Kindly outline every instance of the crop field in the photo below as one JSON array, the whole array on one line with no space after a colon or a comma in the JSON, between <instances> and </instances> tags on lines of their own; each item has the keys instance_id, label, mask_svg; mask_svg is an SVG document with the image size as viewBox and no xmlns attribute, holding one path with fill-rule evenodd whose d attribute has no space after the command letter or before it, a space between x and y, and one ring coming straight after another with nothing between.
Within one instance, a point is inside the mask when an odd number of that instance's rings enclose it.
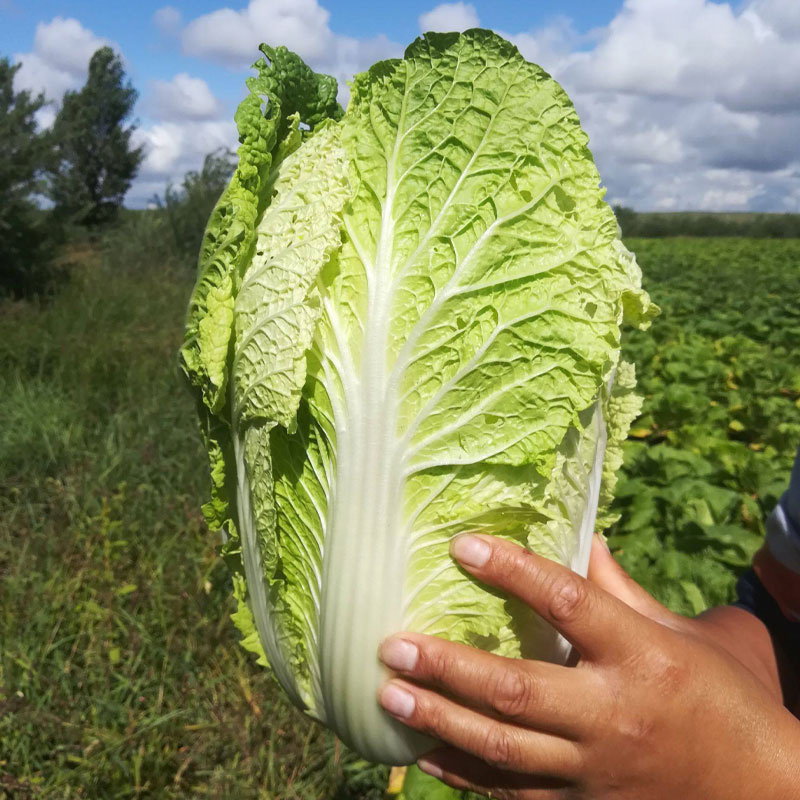
<instances>
[{"instance_id":1,"label":"crop field","mask_svg":"<svg viewBox=\"0 0 800 800\"><path fill-rule=\"evenodd\" d=\"M696 239L642 239L629 242L643 268L645 284L663 311L647 332L630 332L623 353L635 362L645 407L626 444L624 476L618 485L616 507L622 518L611 532L610 542L622 563L640 583L673 609L688 614L731 600L736 575L747 565L764 536L764 519L786 488L793 458L800 439L800 240Z\"/></svg>"},{"instance_id":2,"label":"crop field","mask_svg":"<svg viewBox=\"0 0 800 800\"><path fill-rule=\"evenodd\" d=\"M73 253L73 277L48 304L6 303L0 310L0 798L310 798L382 798L389 770L359 760L287 705L270 676L236 643L228 576L198 510L208 487L191 398L178 379L176 356L192 276L185 270L113 269L94 249ZM800 239L632 239L648 290L663 310L648 332L629 332L624 353L635 362L646 405L629 438L616 507L622 517L610 532L611 547L633 576L673 609L690 614L731 599L733 585L763 538L764 518L785 488L800 430Z\"/></svg>"}]
</instances>

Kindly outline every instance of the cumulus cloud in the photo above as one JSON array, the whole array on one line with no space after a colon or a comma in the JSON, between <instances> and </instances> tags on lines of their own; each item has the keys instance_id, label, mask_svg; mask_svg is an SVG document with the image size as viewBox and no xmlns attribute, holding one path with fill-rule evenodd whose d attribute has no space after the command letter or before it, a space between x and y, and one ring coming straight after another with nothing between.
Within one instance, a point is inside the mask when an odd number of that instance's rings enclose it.
<instances>
[{"instance_id":1,"label":"cumulus cloud","mask_svg":"<svg viewBox=\"0 0 800 800\"><path fill-rule=\"evenodd\" d=\"M182 174L189 169L196 168L205 154L221 147L229 147L236 139L236 130L233 122L216 120L189 124L177 122L168 122L158 123L148 128L138 128L134 135L137 145L143 145L145 149L145 159L142 169L147 176L156 178L167 179L176 174Z\"/></svg>"},{"instance_id":2,"label":"cumulus cloud","mask_svg":"<svg viewBox=\"0 0 800 800\"><path fill-rule=\"evenodd\" d=\"M160 120L206 120L220 118L224 105L214 95L204 80L191 76L186 73L180 73L169 81L157 80L152 82L147 105L150 116Z\"/></svg>"},{"instance_id":3,"label":"cumulus cloud","mask_svg":"<svg viewBox=\"0 0 800 800\"><path fill-rule=\"evenodd\" d=\"M786 39L800 40L800 4L791 0L754 0L750 5L750 10L756 14L761 20L775 32Z\"/></svg>"},{"instance_id":4,"label":"cumulus cloud","mask_svg":"<svg viewBox=\"0 0 800 800\"><path fill-rule=\"evenodd\" d=\"M643 209L762 209L797 210L800 127L800 4L793 0L756 0L742 5L701 0L628 0L607 27L593 31L583 41L563 22L532 32L511 35L525 56L542 64L565 86L579 112L612 202L619 202Z\"/></svg>"},{"instance_id":5,"label":"cumulus cloud","mask_svg":"<svg viewBox=\"0 0 800 800\"><path fill-rule=\"evenodd\" d=\"M128 202L143 206L157 194L163 194L166 183L178 183L187 171L200 169L205 155L220 148L235 149L237 145L237 130L230 111L222 101L215 96L205 80L181 72L169 80L152 80L142 103L143 109L150 120L134 132L135 145L143 147L145 156L138 176L128 196Z\"/></svg>"},{"instance_id":6,"label":"cumulus cloud","mask_svg":"<svg viewBox=\"0 0 800 800\"><path fill-rule=\"evenodd\" d=\"M43 91L48 99L59 101L66 90L78 88L85 82L90 58L97 49L105 45L111 46L119 53L119 48L106 38L95 35L91 30L84 28L77 19L57 17L47 23L41 22L37 25L32 53L14 53L14 61L22 64L15 78L15 88L26 89L36 93Z\"/></svg>"},{"instance_id":7,"label":"cumulus cloud","mask_svg":"<svg viewBox=\"0 0 800 800\"><path fill-rule=\"evenodd\" d=\"M796 0L626 0L609 25L586 32L578 31L570 17L554 16L541 28L503 32L527 58L540 64L568 89L589 135L592 149L608 190L608 200L643 209L755 209L800 210L800 67L800 2ZM343 88L341 100L346 101L345 81L377 60L402 54L402 47L384 36L358 40L335 32L328 9L317 0L251 0L245 7L219 9L184 23L173 7L161 8L153 20L162 32L178 32L184 53L243 70L256 58L258 43L284 44L299 53L313 68L333 74ZM233 128L217 120L213 96L203 82L183 74L153 87L152 98L160 123L147 131L149 175L165 175L200 157L216 144L235 142ZM482 24L474 5L463 1L438 4L418 17L420 30L462 30ZM189 116L202 121L198 138L180 124Z\"/></svg>"},{"instance_id":8,"label":"cumulus cloud","mask_svg":"<svg viewBox=\"0 0 800 800\"><path fill-rule=\"evenodd\" d=\"M525 58L540 65L550 72L567 64L573 59L575 50L592 42L595 33L581 35L577 33L570 18L559 15L539 30L511 33L501 32L503 36L513 42Z\"/></svg>"},{"instance_id":9,"label":"cumulus cloud","mask_svg":"<svg viewBox=\"0 0 800 800\"><path fill-rule=\"evenodd\" d=\"M181 31L182 48L186 54L212 60L238 70L245 69L258 57L258 44L284 45L296 52L316 70L336 76L342 90L341 99L346 100L345 81L378 60L402 55L403 47L383 35L367 39L359 39L335 33L330 27L330 12L315 0L251 0L246 7L236 10L229 8L219 9L191 20Z\"/></svg>"},{"instance_id":10,"label":"cumulus cloud","mask_svg":"<svg viewBox=\"0 0 800 800\"><path fill-rule=\"evenodd\" d=\"M781 9L789 21L797 16L790 6L799 7L795 0L771 0L754 3L737 12L729 3L716 3L709 0L626 0L621 11L608 26L597 46L590 51L574 54L565 66L565 80L583 91L620 91L636 95L672 97L690 100L715 100L734 110L782 111L800 106L800 47L782 32L783 18L776 13Z\"/></svg>"},{"instance_id":11,"label":"cumulus cloud","mask_svg":"<svg viewBox=\"0 0 800 800\"><path fill-rule=\"evenodd\" d=\"M223 8L201 16L191 21L184 30L182 36L183 49L187 54L211 58L235 67L254 61L259 43L263 41L273 45L282 44L297 52L307 61L318 61L326 58L333 43L334 35L329 27L330 13L314 0L252 0L244 9Z\"/></svg>"},{"instance_id":12,"label":"cumulus cloud","mask_svg":"<svg viewBox=\"0 0 800 800\"><path fill-rule=\"evenodd\" d=\"M232 120L176 121L159 122L136 130L133 137L135 145L144 147L145 156L137 179L128 195L127 202L136 206L144 205L156 194L163 194L166 182L178 182L187 171L200 169L205 155L220 148L233 148L236 143L236 127Z\"/></svg>"},{"instance_id":13,"label":"cumulus cloud","mask_svg":"<svg viewBox=\"0 0 800 800\"><path fill-rule=\"evenodd\" d=\"M479 27L480 21L474 5L458 2L441 4L429 11L420 15L418 19L419 28L421 32L432 31L446 32L467 30L472 28Z\"/></svg>"}]
</instances>

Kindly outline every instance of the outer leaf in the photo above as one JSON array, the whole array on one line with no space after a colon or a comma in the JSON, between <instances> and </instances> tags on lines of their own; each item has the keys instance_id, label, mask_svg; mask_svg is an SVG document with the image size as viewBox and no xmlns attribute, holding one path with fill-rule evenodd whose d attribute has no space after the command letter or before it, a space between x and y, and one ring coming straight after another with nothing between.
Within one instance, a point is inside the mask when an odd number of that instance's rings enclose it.
<instances>
[{"instance_id":1,"label":"outer leaf","mask_svg":"<svg viewBox=\"0 0 800 800\"><path fill-rule=\"evenodd\" d=\"M237 601L237 611L230 617L243 636L239 643L244 649L257 655L257 663L263 666L268 666L265 653L258 633L253 615L247 602L247 591L245 581L241 575L233 574L234 596Z\"/></svg>"},{"instance_id":2,"label":"outer leaf","mask_svg":"<svg viewBox=\"0 0 800 800\"><path fill-rule=\"evenodd\" d=\"M258 74L247 82L250 93L241 103L235 115L241 143L237 170L210 217L199 257L197 282L190 303L184 343L180 353L180 364L197 395L202 432L208 448L212 481L212 499L202 508L212 530L224 529L227 537L222 553L235 573L244 569L233 503L241 476L237 476L231 420L232 414L228 389L234 336L234 304L244 274L256 255L258 227L272 198L284 162L304 141L299 123L314 131L325 119L338 119L343 112L336 102L336 82L332 77L314 74L296 55L284 48L261 47L267 59L255 63ZM245 600L243 583L236 584L240 610L233 617L245 636L243 643L249 649L262 647L252 637L254 623ZM262 249L272 243L261 241L261 263L272 257Z\"/></svg>"},{"instance_id":3,"label":"outer leaf","mask_svg":"<svg viewBox=\"0 0 800 800\"><path fill-rule=\"evenodd\" d=\"M283 163L274 184L274 198L259 224L255 253L245 273L236 302L232 398L234 446L237 455L238 509L244 566L256 624L279 679L295 701L315 713L314 687L319 690L317 631L323 535L320 518L312 508L310 516L302 516L303 490L322 503L327 486L320 488L315 462L314 439L297 430L296 417L306 373L306 359L322 304L315 284L321 269L340 242L341 210L349 194L339 128L328 124ZM310 475L305 474L305 464L287 476L292 482L292 502L277 516L283 472L293 456L283 447L283 436L272 442L272 430L277 424L299 437ZM272 471L274 458L279 473Z\"/></svg>"},{"instance_id":4,"label":"outer leaf","mask_svg":"<svg viewBox=\"0 0 800 800\"><path fill-rule=\"evenodd\" d=\"M341 109L336 103L336 81L329 76L316 75L293 53L282 47L272 48L265 45L261 48L269 60L256 61L257 76L248 81L249 94L241 103L235 115L240 138L239 161L235 174L211 215L200 251L197 282L190 303L184 346L181 351L182 366L192 384L200 389L204 401L213 412L220 412L225 403L225 390L228 374L228 346L232 330L233 302L238 278L251 257L257 223L269 200L270 173L277 155L279 160L300 143L300 137L291 133L292 118L312 128L324 119L341 117Z\"/></svg>"},{"instance_id":5,"label":"outer leaf","mask_svg":"<svg viewBox=\"0 0 800 800\"><path fill-rule=\"evenodd\" d=\"M466 797L467 793L449 787L437 779L426 774L414 765L408 768L403 785L402 791L399 796L398 800L460 800Z\"/></svg>"},{"instance_id":6,"label":"outer leaf","mask_svg":"<svg viewBox=\"0 0 800 800\"><path fill-rule=\"evenodd\" d=\"M605 457L603 465L598 517L596 521L597 531L603 531L619 519L619 514L610 511L619 471L623 463L623 444L627 436L631 423L640 415L643 401L642 397L635 392L636 382L635 365L622 361L618 366L613 384L606 401L605 417L607 422L608 438Z\"/></svg>"},{"instance_id":7,"label":"outer leaf","mask_svg":"<svg viewBox=\"0 0 800 800\"><path fill-rule=\"evenodd\" d=\"M229 369L229 350L233 329L233 301L243 269L249 264L256 235L256 225L269 201L274 172L284 158L301 143L297 126L300 121L312 128L325 118L339 118L343 112L336 102L336 82L332 77L314 74L295 54L282 47L272 49L264 45L261 49L270 60L260 60L254 66L259 74L247 82L250 92L237 109L236 121L240 136L239 163L230 184L221 197L209 220L199 258L197 282L191 298L183 346L180 353L181 366L191 384L197 389L200 401L212 412L226 418L226 391ZM225 517L223 491L224 447L219 440L219 427L201 408L200 413L211 456L215 493L215 507L211 512L211 523L218 528Z\"/></svg>"}]
</instances>

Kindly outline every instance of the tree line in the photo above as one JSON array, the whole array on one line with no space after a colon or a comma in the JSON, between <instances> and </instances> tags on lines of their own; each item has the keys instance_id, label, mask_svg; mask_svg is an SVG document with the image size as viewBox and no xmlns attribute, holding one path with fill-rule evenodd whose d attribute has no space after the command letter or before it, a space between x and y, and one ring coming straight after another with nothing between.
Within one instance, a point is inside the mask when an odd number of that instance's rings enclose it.
<instances>
[{"instance_id":1,"label":"tree line","mask_svg":"<svg viewBox=\"0 0 800 800\"><path fill-rule=\"evenodd\" d=\"M97 50L90 59L86 83L80 90L66 92L51 127L40 131L36 114L47 105L45 96L24 90L14 91L14 79L21 65L12 65L7 58L0 59L0 169L0 288L11 295L27 295L42 288L46 266L59 239L71 225L94 231L114 219L142 161L143 149L132 145L133 124L128 123L138 94L126 77L120 58L108 46Z\"/></svg>"},{"instance_id":2,"label":"tree line","mask_svg":"<svg viewBox=\"0 0 800 800\"><path fill-rule=\"evenodd\" d=\"M800 238L800 213L714 212L637 212L624 206L615 206L614 210L624 236L629 237L658 238L681 236L708 237L784 238Z\"/></svg>"},{"instance_id":3,"label":"tree line","mask_svg":"<svg viewBox=\"0 0 800 800\"><path fill-rule=\"evenodd\" d=\"M225 149L207 155L201 170L188 172L178 186L167 184L163 197L154 196L151 211L126 211L122 206L126 194L136 176L144 156L143 148L134 146L133 135L137 125L131 120L138 93L126 76L120 57L109 47L101 47L90 58L86 83L80 90L65 92L52 125L43 131L36 121L48 103L44 95L13 88L20 65L0 57L0 270L0 296L23 297L48 294L57 282L56 257L68 242L87 239L118 263L122 253L128 267L155 255L164 260L192 264L208 217L235 166L234 154Z\"/></svg>"}]
</instances>

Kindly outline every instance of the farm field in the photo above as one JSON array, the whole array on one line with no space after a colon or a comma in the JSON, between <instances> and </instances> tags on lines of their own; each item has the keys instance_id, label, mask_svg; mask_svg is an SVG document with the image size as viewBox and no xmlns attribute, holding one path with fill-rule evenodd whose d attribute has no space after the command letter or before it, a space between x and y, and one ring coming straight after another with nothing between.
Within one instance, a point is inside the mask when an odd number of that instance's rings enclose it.
<instances>
[{"instance_id":1,"label":"farm field","mask_svg":"<svg viewBox=\"0 0 800 800\"><path fill-rule=\"evenodd\" d=\"M161 798L382 798L388 770L361 762L285 703L271 678L236 642L228 577L198 511L206 492L205 456L196 431L191 399L177 378L176 355L192 276L186 271L113 270L95 251L79 253L73 278L47 306L17 303L0 306L0 652L0 798L156 797ZM647 288L663 312L648 332L629 332L624 354L635 361L645 406L630 435L616 506L622 518L609 533L613 551L637 580L674 609L689 614L731 599L734 582L763 538L764 519L786 485L800 428L800 239L632 239Z\"/></svg>"},{"instance_id":2,"label":"farm field","mask_svg":"<svg viewBox=\"0 0 800 800\"><path fill-rule=\"evenodd\" d=\"M610 542L620 561L638 581L674 610L690 614L731 599L736 577L747 564L763 539L765 518L785 490L794 454L800 443L800 269L800 240L708 239L643 239L629 241L643 269L645 284L663 311L649 332L630 332L622 354L636 363L640 393L645 397L643 415L635 422L625 448L625 466L616 494L620 520L610 532Z\"/></svg>"}]
</instances>

